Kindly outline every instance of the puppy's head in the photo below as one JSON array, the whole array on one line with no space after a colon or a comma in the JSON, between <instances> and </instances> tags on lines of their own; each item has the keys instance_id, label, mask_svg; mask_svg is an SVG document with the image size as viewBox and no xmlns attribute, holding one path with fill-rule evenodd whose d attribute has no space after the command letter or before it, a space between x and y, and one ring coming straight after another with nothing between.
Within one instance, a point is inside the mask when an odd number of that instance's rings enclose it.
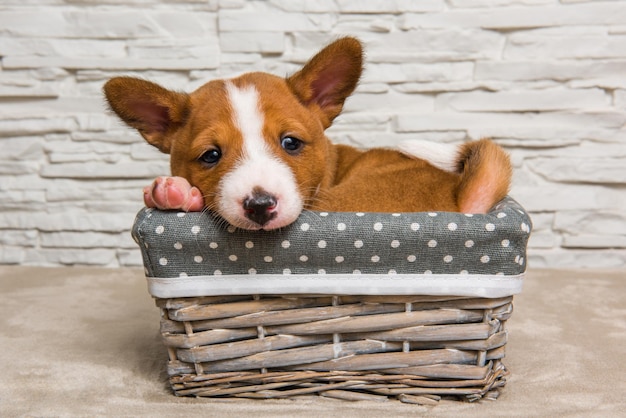
<instances>
[{"instance_id":1,"label":"puppy's head","mask_svg":"<svg viewBox=\"0 0 626 418\"><path fill-rule=\"evenodd\" d=\"M248 73L234 79L211 81L190 94L174 92L147 81L128 77L119 77L109 80L104 87L105 96L114 112L126 123L140 132L147 142L170 155L172 175L184 177L202 192L207 207L216 212L234 226L246 229L274 229L289 225L316 197L316 193L334 180L334 149L323 133L341 111L345 100L356 87L362 68L362 51L360 43L352 38L343 38L329 45L312 58L301 70L286 79L263 73Z\"/></svg>"}]
</instances>

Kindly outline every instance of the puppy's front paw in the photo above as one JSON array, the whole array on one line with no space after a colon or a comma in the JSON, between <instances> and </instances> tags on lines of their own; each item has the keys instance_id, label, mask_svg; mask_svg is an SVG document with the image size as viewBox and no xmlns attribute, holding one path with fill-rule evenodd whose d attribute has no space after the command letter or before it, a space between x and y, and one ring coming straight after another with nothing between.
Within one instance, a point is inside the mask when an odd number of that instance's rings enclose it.
<instances>
[{"instance_id":1,"label":"puppy's front paw","mask_svg":"<svg viewBox=\"0 0 626 418\"><path fill-rule=\"evenodd\" d=\"M204 202L200 191L195 187L191 186L187 180L181 177L158 177L151 185L144 188L143 192L144 202L147 207L154 207L160 209L178 209L186 211L201 211L204 207Z\"/></svg>"}]
</instances>

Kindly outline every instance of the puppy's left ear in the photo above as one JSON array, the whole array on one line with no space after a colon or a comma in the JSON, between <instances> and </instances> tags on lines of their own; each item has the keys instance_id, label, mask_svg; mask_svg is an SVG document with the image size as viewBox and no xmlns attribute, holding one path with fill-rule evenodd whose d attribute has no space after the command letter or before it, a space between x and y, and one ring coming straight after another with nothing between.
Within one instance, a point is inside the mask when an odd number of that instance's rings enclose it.
<instances>
[{"instance_id":1,"label":"puppy's left ear","mask_svg":"<svg viewBox=\"0 0 626 418\"><path fill-rule=\"evenodd\" d=\"M362 72L363 51L361 43L356 38L346 37L338 40L325 47L306 63L302 69L287 79L288 84L293 92L304 105L315 111L319 112L324 128L329 127L335 117L341 112L344 102L356 87Z\"/></svg>"}]
</instances>

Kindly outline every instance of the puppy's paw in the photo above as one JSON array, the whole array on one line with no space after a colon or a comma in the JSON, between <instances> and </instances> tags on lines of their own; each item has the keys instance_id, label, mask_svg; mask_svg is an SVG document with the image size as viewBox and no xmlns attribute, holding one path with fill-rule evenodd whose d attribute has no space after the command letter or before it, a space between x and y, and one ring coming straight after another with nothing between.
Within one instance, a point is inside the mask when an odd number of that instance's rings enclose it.
<instances>
[{"instance_id":1,"label":"puppy's paw","mask_svg":"<svg viewBox=\"0 0 626 418\"><path fill-rule=\"evenodd\" d=\"M178 209L186 211L201 211L204 207L204 202L200 191L195 187L191 186L187 180L181 177L158 177L151 185L144 188L143 192L144 202L147 207L154 207L160 209Z\"/></svg>"}]
</instances>

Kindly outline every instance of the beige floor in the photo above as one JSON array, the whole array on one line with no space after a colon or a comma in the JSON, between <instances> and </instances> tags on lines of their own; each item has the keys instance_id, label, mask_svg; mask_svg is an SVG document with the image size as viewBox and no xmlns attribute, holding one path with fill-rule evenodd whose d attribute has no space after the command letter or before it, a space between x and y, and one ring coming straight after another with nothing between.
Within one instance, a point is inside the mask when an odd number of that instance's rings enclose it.
<instances>
[{"instance_id":1,"label":"beige floor","mask_svg":"<svg viewBox=\"0 0 626 418\"><path fill-rule=\"evenodd\" d=\"M307 399L274 401L216 400L174 397L167 387L165 369L166 356L158 335L159 314L147 292L142 272L134 269L50 269L0 266L0 417L40 417L111 416L180 417L207 416L234 417L253 416L257 418L283 416L316 417L334 416L351 417L409 416L518 417L603 417L626 416L626 271L529 271L523 294L515 298L515 312L508 324L510 334L505 362L512 373L500 399L472 404L453 401L443 401L435 407L407 405L395 401L382 403L362 402L352 403L313 397Z\"/></svg>"}]
</instances>

